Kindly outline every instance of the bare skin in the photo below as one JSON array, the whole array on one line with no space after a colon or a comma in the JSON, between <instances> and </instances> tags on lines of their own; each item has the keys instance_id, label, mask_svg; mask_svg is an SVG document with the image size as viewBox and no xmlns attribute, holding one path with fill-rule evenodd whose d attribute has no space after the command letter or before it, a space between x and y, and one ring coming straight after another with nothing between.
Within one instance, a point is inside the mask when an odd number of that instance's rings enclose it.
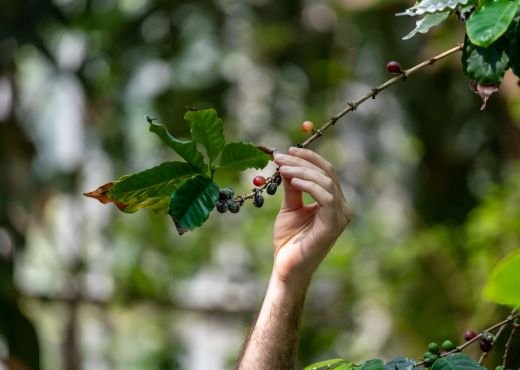
<instances>
[{"instance_id":1,"label":"bare skin","mask_svg":"<svg viewBox=\"0 0 520 370\"><path fill-rule=\"evenodd\" d=\"M287 155L276 153L274 159L279 166L283 180L285 195L274 228L274 265L266 294L256 322L253 326L245 343L236 370L288 370L295 369L301 316L306 294L313 274L332 247L335 241L351 220L352 213L342 193L340 185L332 166L319 155L310 150L298 148L290 148ZM305 205L302 200L302 192L310 194L315 203Z\"/></svg>"}]
</instances>

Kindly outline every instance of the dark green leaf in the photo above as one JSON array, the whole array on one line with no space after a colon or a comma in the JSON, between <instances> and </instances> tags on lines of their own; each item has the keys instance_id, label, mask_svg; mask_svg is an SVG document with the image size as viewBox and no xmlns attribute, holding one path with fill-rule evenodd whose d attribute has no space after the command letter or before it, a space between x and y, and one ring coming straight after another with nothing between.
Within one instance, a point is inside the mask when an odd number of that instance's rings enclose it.
<instances>
[{"instance_id":1,"label":"dark green leaf","mask_svg":"<svg viewBox=\"0 0 520 370\"><path fill-rule=\"evenodd\" d=\"M485 368L478 364L479 363L467 355L460 353L456 353L448 356L437 359L432 366L432 370L486 370Z\"/></svg>"},{"instance_id":2,"label":"dark green leaf","mask_svg":"<svg viewBox=\"0 0 520 370\"><path fill-rule=\"evenodd\" d=\"M493 84L500 85L504 75L509 66L509 60L508 53L509 43L505 37L501 38L487 48L483 48L472 44L466 36L462 57L463 71L467 76L481 84Z\"/></svg>"},{"instance_id":3,"label":"dark green leaf","mask_svg":"<svg viewBox=\"0 0 520 370\"><path fill-rule=\"evenodd\" d=\"M158 124L150 121L149 131L154 133L168 146L180 155L185 160L190 164L198 168L203 172L207 172L207 164L204 162L204 158L201 152L197 150L195 142L190 140L186 141L179 140L169 133L167 129L163 124Z\"/></svg>"},{"instance_id":4,"label":"dark green leaf","mask_svg":"<svg viewBox=\"0 0 520 370\"><path fill-rule=\"evenodd\" d=\"M443 22L449 16L449 12L441 12L443 13L426 14L423 18L416 22L416 28L403 38L403 40L408 40L414 36L418 33L427 33L430 29L430 28L435 26Z\"/></svg>"},{"instance_id":5,"label":"dark green leaf","mask_svg":"<svg viewBox=\"0 0 520 370\"><path fill-rule=\"evenodd\" d=\"M385 370L411 370L413 369L415 365L415 361L409 359L403 356L401 356L391 360L384 365Z\"/></svg>"},{"instance_id":6,"label":"dark green leaf","mask_svg":"<svg viewBox=\"0 0 520 370\"><path fill-rule=\"evenodd\" d=\"M428 13L435 13L442 12L447 10L454 9L458 6L467 4L471 2L476 2L473 0L423 0L418 2L412 7L408 9L404 12L396 14L397 16L404 15L413 16L422 15Z\"/></svg>"},{"instance_id":7,"label":"dark green leaf","mask_svg":"<svg viewBox=\"0 0 520 370\"><path fill-rule=\"evenodd\" d=\"M185 119L189 121L191 125L191 135L193 140L201 144L205 147L211 164L221 152L225 145L225 139L224 137L222 120L217 115L216 111L213 109L205 109L207 110L189 111L185 114Z\"/></svg>"},{"instance_id":8,"label":"dark green leaf","mask_svg":"<svg viewBox=\"0 0 520 370\"><path fill-rule=\"evenodd\" d=\"M520 306L520 289L517 288L520 286L520 250L519 248L501 261L493 270L487 282L484 292L484 296L488 299L497 303L515 306Z\"/></svg>"},{"instance_id":9,"label":"dark green leaf","mask_svg":"<svg viewBox=\"0 0 520 370\"><path fill-rule=\"evenodd\" d=\"M173 194L171 198L169 213L176 223L177 227L186 230L190 230L203 224L206 220L218 200L219 188L208 176L197 175L183 183Z\"/></svg>"},{"instance_id":10,"label":"dark green leaf","mask_svg":"<svg viewBox=\"0 0 520 370\"><path fill-rule=\"evenodd\" d=\"M260 169L265 167L270 159L270 156L263 151L259 149L254 145L240 142L235 143L230 143L226 145L222 153L220 164L220 168L227 168L240 171L250 168L255 168Z\"/></svg>"},{"instance_id":11,"label":"dark green leaf","mask_svg":"<svg viewBox=\"0 0 520 370\"><path fill-rule=\"evenodd\" d=\"M331 369L338 370L350 370L354 365L350 362L341 358L337 358L318 362L307 366L302 370L327 370Z\"/></svg>"},{"instance_id":12,"label":"dark green leaf","mask_svg":"<svg viewBox=\"0 0 520 370\"><path fill-rule=\"evenodd\" d=\"M357 370L385 370L385 366L382 360L378 359L372 359L364 362L355 368Z\"/></svg>"},{"instance_id":13,"label":"dark green leaf","mask_svg":"<svg viewBox=\"0 0 520 370\"><path fill-rule=\"evenodd\" d=\"M496 0L485 3L472 14L466 24L467 33L469 38L473 44L482 47L487 47L500 38L506 31L510 25L514 17L519 5L516 1L504 0Z\"/></svg>"},{"instance_id":14,"label":"dark green leaf","mask_svg":"<svg viewBox=\"0 0 520 370\"><path fill-rule=\"evenodd\" d=\"M167 212L169 205L170 197L173 191L177 190L182 183L201 171L199 169L183 162L166 162L157 166L135 174L121 177L118 181L115 181L110 189L106 194L109 198L126 205L124 212L132 213L141 208L150 208L157 212Z\"/></svg>"},{"instance_id":15,"label":"dark green leaf","mask_svg":"<svg viewBox=\"0 0 520 370\"><path fill-rule=\"evenodd\" d=\"M520 16L517 16L512 23L509 28L507 34L506 34L510 44L509 48L510 66L516 76L520 78Z\"/></svg>"}]
</instances>

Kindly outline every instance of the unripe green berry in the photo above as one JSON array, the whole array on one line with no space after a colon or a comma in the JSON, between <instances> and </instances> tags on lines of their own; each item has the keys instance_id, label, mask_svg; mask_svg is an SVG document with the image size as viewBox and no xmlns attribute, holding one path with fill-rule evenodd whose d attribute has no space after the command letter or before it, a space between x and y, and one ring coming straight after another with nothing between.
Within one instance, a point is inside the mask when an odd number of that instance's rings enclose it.
<instances>
[{"instance_id":1,"label":"unripe green berry","mask_svg":"<svg viewBox=\"0 0 520 370\"><path fill-rule=\"evenodd\" d=\"M433 354L434 353L432 353L429 351L428 351L424 353L423 357L424 359L429 358L431 358Z\"/></svg>"},{"instance_id":2,"label":"unripe green berry","mask_svg":"<svg viewBox=\"0 0 520 370\"><path fill-rule=\"evenodd\" d=\"M432 356L430 356L430 360L431 360L433 364L439 357L437 354L432 354Z\"/></svg>"},{"instance_id":3,"label":"unripe green berry","mask_svg":"<svg viewBox=\"0 0 520 370\"><path fill-rule=\"evenodd\" d=\"M504 370L504 367L500 365L496 367L495 370Z\"/></svg>"},{"instance_id":4,"label":"unripe green berry","mask_svg":"<svg viewBox=\"0 0 520 370\"><path fill-rule=\"evenodd\" d=\"M429 358L424 358L423 362L425 366L426 367L430 367L432 365L433 361L432 362L431 358L427 357Z\"/></svg>"},{"instance_id":5,"label":"unripe green berry","mask_svg":"<svg viewBox=\"0 0 520 370\"><path fill-rule=\"evenodd\" d=\"M428 344L428 351L429 351L434 354L438 354L440 350L439 345L437 343L433 342Z\"/></svg>"},{"instance_id":6,"label":"unripe green berry","mask_svg":"<svg viewBox=\"0 0 520 370\"><path fill-rule=\"evenodd\" d=\"M445 340L442 344L442 346L443 350L448 351L450 351L454 349L455 347L453 343L449 340Z\"/></svg>"},{"instance_id":7,"label":"unripe green berry","mask_svg":"<svg viewBox=\"0 0 520 370\"><path fill-rule=\"evenodd\" d=\"M274 195L276 193L278 185L277 184L272 182L267 186L266 191L269 195Z\"/></svg>"}]
</instances>

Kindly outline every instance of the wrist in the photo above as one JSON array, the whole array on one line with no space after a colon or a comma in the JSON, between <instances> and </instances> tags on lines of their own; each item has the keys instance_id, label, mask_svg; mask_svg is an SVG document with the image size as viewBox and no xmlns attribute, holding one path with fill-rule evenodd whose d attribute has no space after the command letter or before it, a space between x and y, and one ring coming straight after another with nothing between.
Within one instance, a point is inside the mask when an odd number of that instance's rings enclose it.
<instances>
[{"instance_id":1,"label":"wrist","mask_svg":"<svg viewBox=\"0 0 520 370\"><path fill-rule=\"evenodd\" d=\"M306 294L309 287L312 276L312 272L303 272L288 274L282 274L277 270L275 266L271 275L269 285L278 291L284 292L288 294L294 295L299 294Z\"/></svg>"}]
</instances>

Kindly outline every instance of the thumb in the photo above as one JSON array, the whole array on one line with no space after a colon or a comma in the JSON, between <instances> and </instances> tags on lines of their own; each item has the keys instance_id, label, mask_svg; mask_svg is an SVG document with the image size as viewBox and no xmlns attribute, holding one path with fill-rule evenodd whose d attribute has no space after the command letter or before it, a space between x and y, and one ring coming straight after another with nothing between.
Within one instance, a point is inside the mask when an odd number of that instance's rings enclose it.
<instances>
[{"instance_id":1,"label":"thumb","mask_svg":"<svg viewBox=\"0 0 520 370\"><path fill-rule=\"evenodd\" d=\"M284 177L282 177L283 181L284 191L284 198L281 206L281 210L289 211L297 209L303 206L302 192L294 188L291 183L291 180Z\"/></svg>"}]
</instances>

